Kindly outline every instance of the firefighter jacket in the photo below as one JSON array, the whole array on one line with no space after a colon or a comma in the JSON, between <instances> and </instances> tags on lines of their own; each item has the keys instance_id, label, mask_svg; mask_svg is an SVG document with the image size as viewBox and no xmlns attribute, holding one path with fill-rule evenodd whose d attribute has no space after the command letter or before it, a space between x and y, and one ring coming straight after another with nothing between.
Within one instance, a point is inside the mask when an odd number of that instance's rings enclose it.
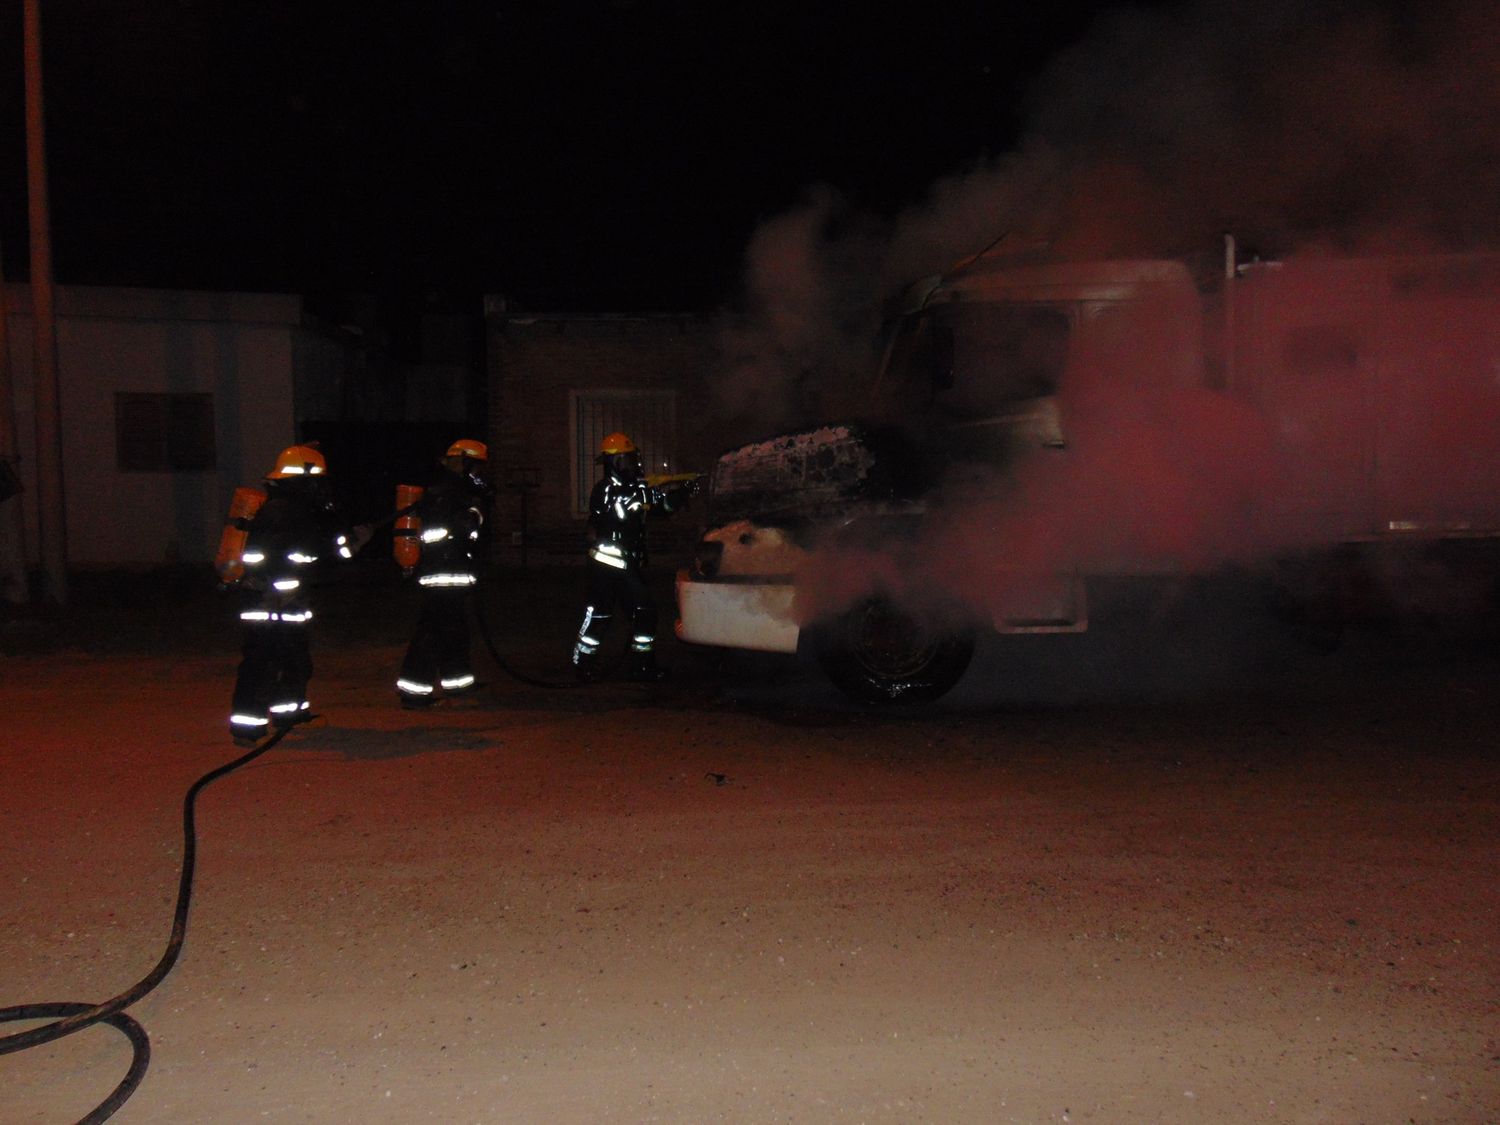
<instances>
[{"instance_id":1,"label":"firefighter jacket","mask_svg":"<svg viewBox=\"0 0 1500 1125\"><path fill-rule=\"evenodd\" d=\"M353 557L348 538L334 528L328 507L301 489L286 486L268 481L268 497L250 523L242 556L245 572L241 585L262 594L260 608L241 614L242 619L304 621L312 615L301 607L311 567L328 554Z\"/></svg>"},{"instance_id":2,"label":"firefighter jacket","mask_svg":"<svg viewBox=\"0 0 1500 1125\"><path fill-rule=\"evenodd\" d=\"M425 492L416 509L420 521L421 555L416 570L418 584L424 588L471 587L477 583L481 535L486 515L485 498L475 494L458 475L447 473Z\"/></svg>"},{"instance_id":3,"label":"firefighter jacket","mask_svg":"<svg viewBox=\"0 0 1500 1125\"><path fill-rule=\"evenodd\" d=\"M646 553L646 522L651 516L673 512L689 493L685 487L654 487L644 481L624 482L606 476L595 485L590 497L588 523L591 546L588 553L591 560L618 569L643 565Z\"/></svg>"}]
</instances>

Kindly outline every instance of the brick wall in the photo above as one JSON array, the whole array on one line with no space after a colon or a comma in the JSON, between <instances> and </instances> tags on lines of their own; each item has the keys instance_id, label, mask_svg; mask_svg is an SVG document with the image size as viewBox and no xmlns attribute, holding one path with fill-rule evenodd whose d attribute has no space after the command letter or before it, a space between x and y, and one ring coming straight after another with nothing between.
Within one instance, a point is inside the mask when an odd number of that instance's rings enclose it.
<instances>
[{"instance_id":1,"label":"brick wall","mask_svg":"<svg viewBox=\"0 0 1500 1125\"><path fill-rule=\"evenodd\" d=\"M612 316L518 315L495 309L486 318L491 457L499 490L495 513L496 547L502 562L520 561L524 501L526 562L536 565L582 562L584 519L575 513L572 493L574 421L571 392L665 390L675 392L677 468L706 471L724 444L710 423L705 379L713 354L714 333L710 321L689 315ZM698 531L696 511L691 510L652 525L652 547L660 562L670 562L690 547Z\"/></svg>"}]
</instances>

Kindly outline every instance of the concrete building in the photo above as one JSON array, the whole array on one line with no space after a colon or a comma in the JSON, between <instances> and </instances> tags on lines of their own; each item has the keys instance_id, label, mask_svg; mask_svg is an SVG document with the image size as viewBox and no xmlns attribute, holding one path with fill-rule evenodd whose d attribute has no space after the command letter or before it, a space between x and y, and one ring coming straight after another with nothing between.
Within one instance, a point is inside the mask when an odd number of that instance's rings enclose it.
<instances>
[{"instance_id":1,"label":"concrete building","mask_svg":"<svg viewBox=\"0 0 1500 1125\"><path fill-rule=\"evenodd\" d=\"M349 363L349 345L304 324L301 298L294 295L202 292L61 286L57 290L57 333L69 568L145 567L212 560L233 487L260 479L277 451L298 438L298 425L333 393ZM5 289L27 557L36 562L37 538L32 314L29 289L13 284Z\"/></svg>"},{"instance_id":2,"label":"concrete building","mask_svg":"<svg viewBox=\"0 0 1500 1125\"><path fill-rule=\"evenodd\" d=\"M478 316L432 310L403 322L404 337L393 338L370 298L350 296L312 312L298 295L61 286L56 293L68 564L74 570L211 562L233 488L258 481L278 451L295 440L319 440L328 456L341 505L351 521L378 520L390 511L396 483L423 481L448 441L464 435L489 440L498 490L495 547L500 564L581 562L586 499L599 470L593 459L604 434L624 429L641 445L649 473L707 470L726 441L711 419L708 375L715 353L716 327L709 319L685 314L629 315L518 314L487 297L481 335ZM22 496L26 558L37 563L33 330L28 287L7 285L9 345ZM698 520L691 514L653 526L653 548L674 553L692 546Z\"/></svg>"}]
</instances>

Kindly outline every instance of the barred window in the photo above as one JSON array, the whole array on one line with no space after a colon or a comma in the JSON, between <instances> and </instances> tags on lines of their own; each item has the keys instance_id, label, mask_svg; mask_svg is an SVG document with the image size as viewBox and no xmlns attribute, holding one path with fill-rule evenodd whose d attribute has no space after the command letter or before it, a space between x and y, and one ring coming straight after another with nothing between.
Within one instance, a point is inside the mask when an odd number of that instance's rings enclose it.
<instances>
[{"instance_id":1,"label":"barred window","mask_svg":"<svg viewBox=\"0 0 1500 1125\"><path fill-rule=\"evenodd\" d=\"M213 469L216 464L213 395L204 393L144 393L120 392L115 395L115 406L118 468L125 472L187 472Z\"/></svg>"},{"instance_id":2,"label":"barred window","mask_svg":"<svg viewBox=\"0 0 1500 1125\"><path fill-rule=\"evenodd\" d=\"M615 432L625 432L640 450L646 474L661 474L675 471L677 445L676 430L675 392L670 390L636 390L610 389L574 391L569 395L572 420L572 491L575 515L586 515L589 495L601 472L595 460L604 437Z\"/></svg>"}]
</instances>

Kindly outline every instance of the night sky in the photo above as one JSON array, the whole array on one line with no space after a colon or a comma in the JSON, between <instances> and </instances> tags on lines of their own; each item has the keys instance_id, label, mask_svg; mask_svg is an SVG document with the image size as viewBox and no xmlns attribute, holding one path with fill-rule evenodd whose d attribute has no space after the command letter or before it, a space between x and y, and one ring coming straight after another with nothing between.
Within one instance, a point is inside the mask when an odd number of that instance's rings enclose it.
<instances>
[{"instance_id":1,"label":"night sky","mask_svg":"<svg viewBox=\"0 0 1500 1125\"><path fill-rule=\"evenodd\" d=\"M42 0L56 274L59 282L322 292L504 294L522 307L614 311L712 308L733 297L753 232L824 184L863 213L888 214L918 202L932 183L1008 151L1021 133L1033 80L1053 56L1085 35L1106 3L1015 5L968 0L941 4L670 0L540 0L533 4L300 0ZM20 0L0 0L0 249L7 279L26 276Z\"/></svg>"}]
</instances>

